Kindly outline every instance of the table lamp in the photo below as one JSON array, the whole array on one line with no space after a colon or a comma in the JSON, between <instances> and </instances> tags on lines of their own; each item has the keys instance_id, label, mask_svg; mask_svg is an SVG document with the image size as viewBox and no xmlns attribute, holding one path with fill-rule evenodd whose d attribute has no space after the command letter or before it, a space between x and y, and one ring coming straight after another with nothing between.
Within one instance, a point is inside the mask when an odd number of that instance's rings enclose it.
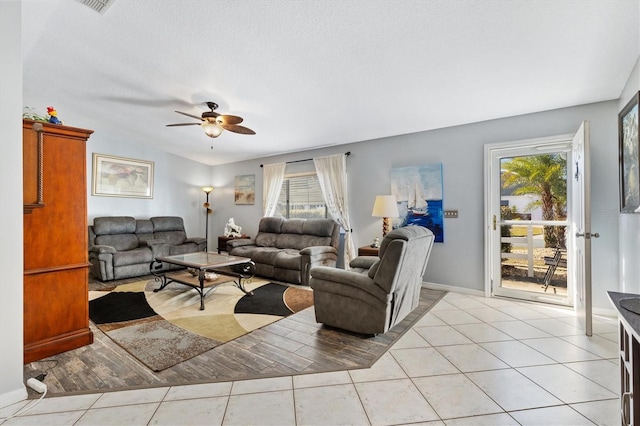
<instances>
[{"instance_id":1,"label":"table lamp","mask_svg":"<svg viewBox=\"0 0 640 426\"><path fill-rule=\"evenodd\" d=\"M396 198L394 195L378 195L375 200L372 213L373 217L383 217L383 238L391 229L391 218L395 217L399 217L399 215Z\"/></svg>"}]
</instances>

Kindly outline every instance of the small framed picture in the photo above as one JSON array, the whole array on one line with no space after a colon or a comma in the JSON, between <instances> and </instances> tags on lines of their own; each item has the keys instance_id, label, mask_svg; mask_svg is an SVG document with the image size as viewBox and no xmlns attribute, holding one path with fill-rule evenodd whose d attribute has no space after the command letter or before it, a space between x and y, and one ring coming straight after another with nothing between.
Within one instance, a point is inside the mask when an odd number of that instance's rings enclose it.
<instances>
[{"instance_id":1,"label":"small framed picture","mask_svg":"<svg viewBox=\"0 0 640 426\"><path fill-rule=\"evenodd\" d=\"M631 99L618 115L619 145L620 202L621 213L629 213L638 212L640 205L640 172L639 149L639 120L638 115L640 96L640 90Z\"/></svg>"},{"instance_id":2,"label":"small framed picture","mask_svg":"<svg viewBox=\"0 0 640 426\"><path fill-rule=\"evenodd\" d=\"M153 198L154 163L150 161L139 160L127 158L110 156L93 152L92 195L101 196L143 198Z\"/></svg>"},{"instance_id":3,"label":"small framed picture","mask_svg":"<svg viewBox=\"0 0 640 426\"><path fill-rule=\"evenodd\" d=\"M235 205L253 205L255 202L255 175L241 175L235 176Z\"/></svg>"}]
</instances>

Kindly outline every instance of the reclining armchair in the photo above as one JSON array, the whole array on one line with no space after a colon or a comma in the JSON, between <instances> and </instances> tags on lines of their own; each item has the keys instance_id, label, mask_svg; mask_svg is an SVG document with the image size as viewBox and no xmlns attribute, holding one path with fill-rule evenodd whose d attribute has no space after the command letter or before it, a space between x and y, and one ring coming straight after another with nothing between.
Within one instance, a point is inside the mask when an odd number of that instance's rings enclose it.
<instances>
[{"instance_id":1,"label":"reclining armchair","mask_svg":"<svg viewBox=\"0 0 640 426\"><path fill-rule=\"evenodd\" d=\"M422 281L434 241L434 235L429 229L419 226L409 226L393 230L384 237L379 250L379 257L367 256L358 257L350 262L351 271L322 266L312 267L310 285L314 292L314 301L316 321L323 324L362 334L372 335L384 333L402 320L418 306Z\"/></svg>"}]
</instances>

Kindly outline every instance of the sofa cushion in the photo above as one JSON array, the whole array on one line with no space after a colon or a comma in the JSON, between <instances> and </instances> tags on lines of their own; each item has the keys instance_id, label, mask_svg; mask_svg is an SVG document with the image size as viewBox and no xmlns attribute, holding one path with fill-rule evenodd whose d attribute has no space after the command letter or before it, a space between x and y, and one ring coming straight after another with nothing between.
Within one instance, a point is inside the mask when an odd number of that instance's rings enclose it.
<instances>
[{"instance_id":1,"label":"sofa cushion","mask_svg":"<svg viewBox=\"0 0 640 426\"><path fill-rule=\"evenodd\" d=\"M154 232L154 239L160 239L164 240L166 244L170 245L175 246L183 244L186 239L186 233L183 231L167 231L163 232Z\"/></svg>"},{"instance_id":2,"label":"sofa cushion","mask_svg":"<svg viewBox=\"0 0 640 426\"><path fill-rule=\"evenodd\" d=\"M264 247L254 250L251 259L256 263L272 265L275 265L276 258L281 251L281 250L276 248L270 247Z\"/></svg>"},{"instance_id":3,"label":"sofa cushion","mask_svg":"<svg viewBox=\"0 0 640 426\"><path fill-rule=\"evenodd\" d=\"M335 226L335 221L328 219L289 219L282 224L281 233L277 238L275 246L279 248L288 248L301 250L307 247L320 246L332 246L332 238Z\"/></svg>"},{"instance_id":4,"label":"sofa cushion","mask_svg":"<svg viewBox=\"0 0 640 426\"><path fill-rule=\"evenodd\" d=\"M300 250L308 247L321 246L331 246L331 237L320 237L312 235L288 234L282 234L278 236L276 243L276 247L281 248L288 248Z\"/></svg>"},{"instance_id":5,"label":"sofa cushion","mask_svg":"<svg viewBox=\"0 0 640 426\"><path fill-rule=\"evenodd\" d=\"M152 260L152 251L145 247L127 251L118 252L113 255L113 265L117 267L118 266L130 265L139 264L149 264Z\"/></svg>"},{"instance_id":6,"label":"sofa cushion","mask_svg":"<svg viewBox=\"0 0 640 426\"><path fill-rule=\"evenodd\" d=\"M273 217L265 217L260 220L259 225L258 233L273 233L278 234L282 232L281 230L282 226L285 221L285 218Z\"/></svg>"},{"instance_id":7,"label":"sofa cushion","mask_svg":"<svg viewBox=\"0 0 640 426\"><path fill-rule=\"evenodd\" d=\"M198 247L197 244L191 243L185 243L178 245L169 247L169 254L172 255L180 255L189 253L193 253L198 251Z\"/></svg>"},{"instance_id":8,"label":"sofa cushion","mask_svg":"<svg viewBox=\"0 0 640 426\"><path fill-rule=\"evenodd\" d=\"M115 235L98 235L95 239L95 245L104 245L114 247L118 251L128 251L134 249L138 247L139 243L138 237L134 234L119 234Z\"/></svg>"},{"instance_id":9,"label":"sofa cushion","mask_svg":"<svg viewBox=\"0 0 640 426\"><path fill-rule=\"evenodd\" d=\"M304 227L305 219L301 219L293 218L294 219L289 219L285 221L282 225L280 233L283 234L304 234Z\"/></svg>"},{"instance_id":10,"label":"sofa cushion","mask_svg":"<svg viewBox=\"0 0 640 426\"><path fill-rule=\"evenodd\" d=\"M309 219L304 222L302 234L313 235L320 237L329 237L329 242L332 237L335 226L335 222L333 220L325 219Z\"/></svg>"},{"instance_id":11,"label":"sofa cushion","mask_svg":"<svg viewBox=\"0 0 640 426\"><path fill-rule=\"evenodd\" d=\"M170 216L162 216L156 217L149 218L153 225L154 239L163 239L167 244L176 246L184 243L186 237L186 233L184 229L184 223L182 217Z\"/></svg>"},{"instance_id":12,"label":"sofa cushion","mask_svg":"<svg viewBox=\"0 0 640 426\"><path fill-rule=\"evenodd\" d=\"M171 216L162 216L158 217L151 217L150 220L152 223L154 232L171 231L184 231L184 222L181 217Z\"/></svg>"},{"instance_id":13,"label":"sofa cushion","mask_svg":"<svg viewBox=\"0 0 640 426\"><path fill-rule=\"evenodd\" d=\"M269 233L263 232L265 233L260 233L255 237L255 242L257 246L266 247L276 247L276 243L278 238L279 238L280 234L274 233Z\"/></svg>"},{"instance_id":14,"label":"sofa cushion","mask_svg":"<svg viewBox=\"0 0 640 426\"><path fill-rule=\"evenodd\" d=\"M283 269L295 270L300 271L301 267L301 256L299 250L289 249L280 250L275 259L275 267Z\"/></svg>"},{"instance_id":15,"label":"sofa cushion","mask_svg":"<svg viewBox=\"0 0 640 426\"><path fill-rule=\"evenodd\" d=\"M136 227L136 221L133 217L125 216L115 216L111 217L98 217L94 218L93 232L97 235L126 234L131 234L135 233Z\"/></svg>"},{"instance_id":16,"label":"sofa cushion","mask_svg":"<svg viewBox=\"0 0 640 426\"><path fill-rule=\"evenodd\" d=\"M141 243L145 243L149 240L154 239L154 231L153 224L151 220L145 219L136 219L136 228L135 232L138 238Z\"/></svg>"},{"instance_id":17,"label":"sofa cushion","mask_svg":"<svg viewBox=\"0 0 640 426\"><path fill-rule=\"evenodd\" d=\"M250 245L246 246L241 246L233 248L232 252L229 253L233 256L252 258L254 251L259 249L257 246L253 245Z\"/></svg>"}]
</instances>

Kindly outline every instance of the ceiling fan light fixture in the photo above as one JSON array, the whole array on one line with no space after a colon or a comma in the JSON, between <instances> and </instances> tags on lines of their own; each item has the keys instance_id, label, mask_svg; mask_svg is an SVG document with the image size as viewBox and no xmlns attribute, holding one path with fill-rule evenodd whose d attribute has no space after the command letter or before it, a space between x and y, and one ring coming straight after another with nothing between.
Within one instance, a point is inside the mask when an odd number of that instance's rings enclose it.
<instances>
[{"instance_id":1,"label":"ceiling fan light fixture","mask_svg":"<svg viewBox=\"0 0 640 426\"><path fill-rule=\"evenodd\" d=\"M202 124L202 127L204 131L207 135L208 136L212 138L216 138L222 133L224 129L216 124L216 123L207 122Z\"/></svg>"}]
</instances>

